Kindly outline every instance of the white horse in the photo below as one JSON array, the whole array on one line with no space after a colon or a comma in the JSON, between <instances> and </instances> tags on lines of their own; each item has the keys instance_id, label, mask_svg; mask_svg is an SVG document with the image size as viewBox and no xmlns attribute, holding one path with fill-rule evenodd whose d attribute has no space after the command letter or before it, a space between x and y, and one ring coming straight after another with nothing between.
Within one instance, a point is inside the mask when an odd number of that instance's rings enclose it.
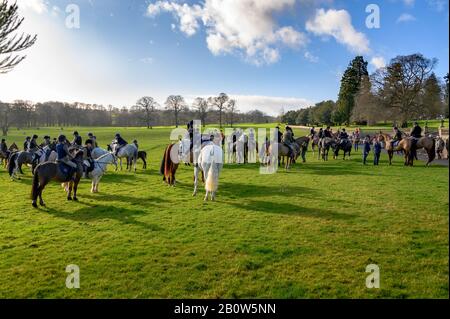
<instances>
[{"instance_id":1,"label":"white horse","mask_svg":"<svg viewBox=\"0 0 450 319\"><path fill-rule=\"evenodd\" d=\"M98 187L101 179L106 172L107 168L107 165L110 164L115 165L117 169L117 160L115 155L111 153L107 152L107 153L94 160L94 170L89 173L89 177L92 179L92 183L91 192L94 193L98 193Z\"/></svg>"},{"instance_id":2,"label":"white horse","mask_svg":"<svg viewBox=\"0 0 450 319\"><path fill-rule=\"evenodd\" d=\"M117 158L119 158L120 171L121 170L123 169L122 164L122 158L126 158L128 163L132 162L134 167L134 169L135 173L137 169L137 165L138 149L135 144L128 144L122 147L121 147L117 154ZM117 143L113 143L110 145L111 151L115 154L116 154L116 150L120 147ZM132 166L130 164L129 171L131 171Z\"/></svg>"},{"instance_id":3,"label":"white horse","mask_svg":"<svg viewBox=\"0 0 450 319\"><path fill-rule=\"evenodd\" d=\"M97 159L102 156L106 154L107 154L111 153L106 150L99 147L95 147L91 152L91 156L93 160Z\"/></svg>"},{"instance_id":4,"label":"white horse","mask_svg":"<svg viewBox=\"0 0 450 319\"><path fill-rule=\"evenodd\" d=\"M218 187L219 178L220 172L223 167L223 152L221 147L211 142L210 144L204 146L201 151L198 160L199 164L195 166L194 171L194 196L196 196L198 187L198 176L199 170L202 170L205 176L205 188L206 192L204 200L207 201L208 199L208 195L210 195L211 202L215 200L216 194Z\"/></svg>"}]
</instances>

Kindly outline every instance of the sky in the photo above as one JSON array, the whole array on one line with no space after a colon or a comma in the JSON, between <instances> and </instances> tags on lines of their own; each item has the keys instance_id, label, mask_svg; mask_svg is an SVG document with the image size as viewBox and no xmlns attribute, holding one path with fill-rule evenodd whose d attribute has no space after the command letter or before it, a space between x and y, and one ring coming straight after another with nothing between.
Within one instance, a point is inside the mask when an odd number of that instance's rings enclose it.
<instances>
[{"instance_id":1,"label":"sky","mask_svg":"<svg viewBox=\"0 0 450 319\"><path fill-rule=\"evenodd\" d=\"M168 95L183 95L189 104L195 97L215 96L223 92L236 99L239 111L260 110L271 115L312 105L323 100L337 100L341 75L350 61L357 55L363 55L368 62L370 73L386 65L393 57L420 52L429 58L437 58L436 74L441 78L448 72L449 48L449 0L291 0L180 0L176 1L120 0L17 0L21 15L25 18L21 31L38 34L37 43L26 52L27 58L9 74L0 74L0 101L11 102L19 98L36 102L53 101L80 102L131 107L141 96L152 96L163 106ZM375 15L379 9L379 26ZM79 10L79 25L76 17Z\"/></svg>"}]
</instances>

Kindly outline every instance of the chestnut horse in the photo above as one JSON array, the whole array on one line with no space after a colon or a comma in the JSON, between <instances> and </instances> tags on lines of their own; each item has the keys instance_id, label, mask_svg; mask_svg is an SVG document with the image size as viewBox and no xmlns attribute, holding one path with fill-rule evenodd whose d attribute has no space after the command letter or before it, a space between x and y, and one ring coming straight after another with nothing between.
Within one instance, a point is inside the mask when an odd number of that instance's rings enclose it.
<instances>
[{"instance_id":1,"label":"chestnut horse","mask_svg":"<svg viewBox=\"0 0 450 319\"><path fill-rule=\"evenodd\" d=\"M389 164L392 165L392 161L393 157L395 151L400 151L404 153L404 166L413 166L414 162L414 156L412 150L412 144L413 142L411 137L403 138L395 148L392 143L392 139L389 135L385 134L379 134L380 140L385 144L385 148L388 153L389 157ZM428 160L426 166L429 166L434 160L436 156L436 148L434 139L429 137L421 137L417 142L416 146L416 150L423 149L427 152L428 156Z\"/></svg>"}]
</instances>

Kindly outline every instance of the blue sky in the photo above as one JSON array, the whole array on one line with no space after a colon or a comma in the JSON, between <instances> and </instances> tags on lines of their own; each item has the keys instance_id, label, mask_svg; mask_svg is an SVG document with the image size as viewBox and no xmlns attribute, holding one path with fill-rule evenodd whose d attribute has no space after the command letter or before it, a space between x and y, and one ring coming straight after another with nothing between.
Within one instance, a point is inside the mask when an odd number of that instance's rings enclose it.
<instances>
[{"instance_id":1,"label":"blue sky","mask_svg":"<svg viewBox=\"0 0 450 319\"><path fill-rule=\"evenodd\" d=\"M189 101L198 96L207 96L225 92L237 99L239 109L245 111L257 108L271 114L305 106L326 99L337 99L340 76L354 55L361 54L371 63L369 68L372 72L395 56L419 52L428 57L440 59L435 71L440 78L448 72L449 45L448 40L448 0L394 0L376 1L346 0L216 0L194 1L94 0L18 0L22 15L26 18L24 30L38 33L38 44L29 50L27 59L10 74L0 76L0 100L28 99L36 102L50 100L78 101L129 107L142 95L154 96L162 105L168 94L181 94ZM366 25L366 6L373 3L380 7L380 29L369 29ZM80 10L80 29L66 28L66 6L72 3L78 5Z\"/></svg>"}]
</instances>

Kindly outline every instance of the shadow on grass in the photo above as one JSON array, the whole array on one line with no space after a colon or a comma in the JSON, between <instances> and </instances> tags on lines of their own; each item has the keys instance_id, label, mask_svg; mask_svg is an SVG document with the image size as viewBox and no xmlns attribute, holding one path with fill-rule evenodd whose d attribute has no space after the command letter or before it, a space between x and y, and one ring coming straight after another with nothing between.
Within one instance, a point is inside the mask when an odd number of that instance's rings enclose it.
<instances>
[{"instance_id":1,"label":"shadow on grass","mask_svg":"<svg viewBox=\"0 0 450 319\"><path fill-rule=\"evenodd\" d=\"M276 214L291 215L326 219L329 220L349 220L355 218L356 216L349 214L345 214L322 209L304 207L296 205L290 203L278 202L269 202L263 201L250 200L243 202L229 204L239 209L243 209L254 212L260 212Z\"/></svg>"},{"instance_id":2,"label":"shadow on grass","mask_svg":"<svg viewBox=\"0 0 450 319\"><path fill-rule=\"evenodd\" d=\"M50 208L43 209L43 211L48 213L56 217L78 222L89 222L105 220L115 220L125 224L135 225L151 231L161 231L165 229L155 224L149 224L136 220L136 216L142 216L146 214L146 212L141 210L126 209L122 208L117 208L113 206L101 205L91 205L84 203L80 203L87 206L72 212L66 212L57 210Z\"/></svg>"},{"instance_id":3,"label":"shadow on grass","mask_svg":"<svg viewBox=\"0 0 450 319\"><path fill-rule=\"evenodd\" d=\"M153 205L156 203L166 203L167 201L160 198L154 197L150 197L146 196L145 198L139 197L134 197L125 195L121 195L115 194L113 195L109 194L99 193L94 195L90 194L87 195L83 195L83 198L91 199L96 201L100 201L110 203L115 201L119 201L131 205L140 205L146 207L150 207L148 206Z\"/></svg>"}]
</instances>

